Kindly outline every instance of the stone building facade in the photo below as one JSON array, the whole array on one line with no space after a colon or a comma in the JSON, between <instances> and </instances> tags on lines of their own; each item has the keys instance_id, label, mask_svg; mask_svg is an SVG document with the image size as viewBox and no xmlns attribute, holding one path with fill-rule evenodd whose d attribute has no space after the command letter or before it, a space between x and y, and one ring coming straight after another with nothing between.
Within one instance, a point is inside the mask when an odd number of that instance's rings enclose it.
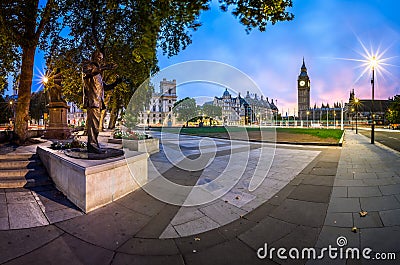
<instances>
[{"instance_id":1,"label":"stone building facade","mask_svg":"<svg viewBox=\"0 0 400 265\"><path fill-rule=\"evenodd\" d=\"M160 83L159 92L153 93L150 101L149 105L145 107L144 111L139 114L140 124L147 126L171 126L176 124L176 119L172 112L173 107L177 100L176 85L176 80L169 81L164 78Z\"/></svg>"}]
</instances>

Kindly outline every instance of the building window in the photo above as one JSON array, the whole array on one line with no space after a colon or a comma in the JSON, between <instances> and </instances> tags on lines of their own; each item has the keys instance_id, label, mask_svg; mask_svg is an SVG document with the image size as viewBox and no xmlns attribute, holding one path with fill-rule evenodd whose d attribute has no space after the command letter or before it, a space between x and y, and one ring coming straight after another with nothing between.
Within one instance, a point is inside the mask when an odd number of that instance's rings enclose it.
<instances>
[{"instance_id":1,"label":"building window","mask_svg":"<svg viewBox=\"0 0 400 265\"><path fill-rule=\"evenodd\" d=\"M160 118L159 121L160 125L162 122L162 120Z\"/></svg>"},{"instance_id":2,"label":"building window","mask_svg":"<svg viewBox=\"0 0 400 265\"><path fill-rule=\"evenodd\" d=\"M155 118L154 120L153 118L153 124L157 123L156 122Z\"/></svg>"},{"instance_id":3,"label":"building window","mask_svg":"<svg viewBox=\"0 0 400 265\"><path fill-rule=\"evenodd\" d=\"M156 117L156 114L153 114L153 117Z\"/></svg>"},{"instance_id":4,"label":"building window","mask_svg":"<svg viewBox=\"0 0 400 265\"><path fill-rule=\"evenodd\" d=\"M169 111L173 110L172 109L170 105L169 107Z\"/></svg>"},{"instance_id":5,"label":"building window","mask_svg":"<svg viewBox=\"0 0 400 265\"><path fill-rule=\"evenodd\" d=\"M171 99L170 101L169 99L169 103L172 103Z\"/></svg>"}]
</instances>

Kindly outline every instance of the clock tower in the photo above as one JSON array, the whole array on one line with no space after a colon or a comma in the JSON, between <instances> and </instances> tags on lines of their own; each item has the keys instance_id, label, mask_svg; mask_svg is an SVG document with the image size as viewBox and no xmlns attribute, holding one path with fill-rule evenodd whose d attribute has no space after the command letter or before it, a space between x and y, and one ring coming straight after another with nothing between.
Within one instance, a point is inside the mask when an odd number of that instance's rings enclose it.
<instances>
[{"instance_id":1,"label":"clock tower","mask_svg":"<svg viewBox=\"0 0 400 265\"><path fill-rule=\"evenodd\" d=\"M301 69L300 75L298 77L298 116L300 120L306 120L307 118L307 111L309 110L310 106L310 80L308 75L306 65L305 67L304 56L303 59L303 63Z\"/></svg>"}]
</instances>

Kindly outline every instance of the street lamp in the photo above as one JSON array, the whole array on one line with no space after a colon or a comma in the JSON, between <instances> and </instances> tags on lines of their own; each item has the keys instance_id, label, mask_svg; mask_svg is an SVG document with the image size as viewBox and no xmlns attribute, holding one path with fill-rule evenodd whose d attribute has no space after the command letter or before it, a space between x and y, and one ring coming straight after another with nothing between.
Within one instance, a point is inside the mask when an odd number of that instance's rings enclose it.
<instances>
[{"instance_id":1,"label":"street lamp","mask_svg":"<svg viewBox=\"0 0 400 265\"><path fill-rule=\"evenodd\" d=\"M355 110L353 107L351 110L353 115L352 116L351 124L352 128L352 132L354 129L353 120L354 116L354 112Z\"/></svg>"},{"instance_id":2,"label":"street lamp","mask_svg":"<svg viewBox=\"0 0 400 265\"><path fill-rule=\"evenodd\" d=\"M147 110L147 124L149 129L149 121L150 115L149 117L150 113L150 110Z\"/></svg>"},{"instance_id":3,"label":"street lamp","mask_svg":"<svg viewBox=\"0 0 400 265\"><path fill-rule=\"evenodd\" d=\"M354 100L356 108L356 134L358 134L358 108L359 100L360 99L356 98Z\"/></svg>"},{"instance_id":4,"label":"street lamp","mask_svg":"<svg viewBox=\"0 0 400 265\"><path fill-rule=\"evenodd\" d=\"M308 121L309 111L306 112L307 116L307 127L310 127L308 125Z\"/></svg>"},{"instance_id":5,"label":"street lamp","mask_svg":"<svg viewBox=\"0 0 400 265\"><path fill-rule=\"evenodd\" d=\"M336 112L334 108L334 129L336 129Z\"/></svg>"},{"instance_id":6,"label":"street lamp","mask_svg":"<svg viewBox=\"0 0 400 265\"><path fill-rule=\"evenodd\" d=\"M372 69L372 79L371 77L372 92L371 111L372 124L371 127L371 144L374 144L374 130L375 126L374 115L374 86L375 72L375 68L378 64L377 60L375 56L374 55L371 59L370 57L370 65Z\"/></svg>"}]
</instances>

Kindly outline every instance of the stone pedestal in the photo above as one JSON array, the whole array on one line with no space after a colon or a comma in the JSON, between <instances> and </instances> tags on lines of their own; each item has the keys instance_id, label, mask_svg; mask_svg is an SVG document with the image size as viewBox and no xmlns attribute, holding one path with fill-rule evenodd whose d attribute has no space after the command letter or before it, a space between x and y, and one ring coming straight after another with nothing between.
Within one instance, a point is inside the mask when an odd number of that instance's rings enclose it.
<instances>
[{"instance_id":1,"label":"stone pedestal","mask_svg":"<svg viewBox=\"0 0 400 265\"><path fill-rule=\"evenodd\" d=\"M108 204L130 193L146 184L148 179L148 154L127 150L123 156L101 160L91 160L72 158L57 150L53 150L47 147L42 146L38 146L37 152L47 171L57 187L69 200L86 213Z\"/></svg>"},{"instance_id":2,"label":"stone pedestal","mask_svg":"<svg viewBox=\"0 0 400 265\"><path fill-rule=\"evenodd\" d=\"M68 127L67 119L68 105L64 102L52 102L47 105L49 112L49 118L50 120L48 126L45 131L44 138L49 139L67 139L71 134L70 130Z\"/></svg>"}]
</instances>

